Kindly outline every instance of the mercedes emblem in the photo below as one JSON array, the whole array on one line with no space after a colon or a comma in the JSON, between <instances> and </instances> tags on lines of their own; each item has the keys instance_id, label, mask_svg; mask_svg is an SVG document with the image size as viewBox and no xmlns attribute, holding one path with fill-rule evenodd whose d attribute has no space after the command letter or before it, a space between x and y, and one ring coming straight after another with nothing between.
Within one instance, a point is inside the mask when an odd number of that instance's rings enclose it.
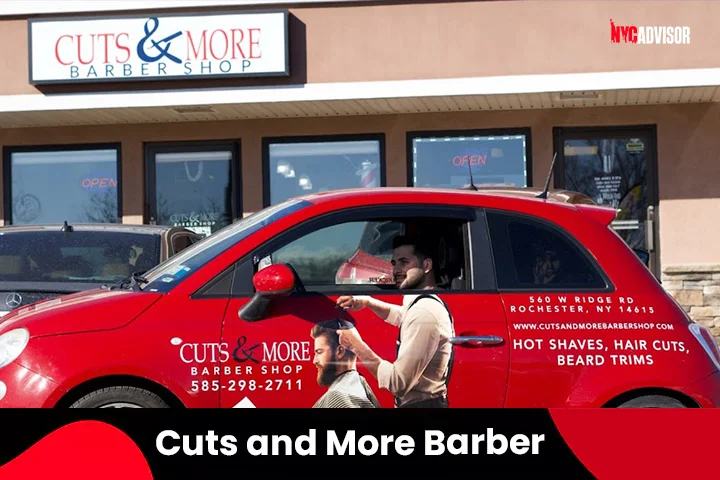
<instances>
[{"instance_id":1,"label":"mercedes emblem","mask_svg":"<svg viewBox=\"0 0 720 480\"><path fill-rule=\"evenodd\" d=\"M6 304L11 310L16 308L20 306L22 301L22 296L18 293L14 292L7 295L5 301Z\"/></svg>"}]
</instances>

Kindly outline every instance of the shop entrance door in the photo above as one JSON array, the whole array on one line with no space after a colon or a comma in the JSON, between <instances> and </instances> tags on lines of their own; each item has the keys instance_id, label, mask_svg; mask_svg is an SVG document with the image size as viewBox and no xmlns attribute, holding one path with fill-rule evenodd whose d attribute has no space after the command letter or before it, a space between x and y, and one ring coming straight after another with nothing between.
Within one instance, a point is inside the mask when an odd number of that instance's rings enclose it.
<instances>
[{"instance_id":1,"label":"shop entrance door","mask_svg":"<svg viewBox=\"0 0 720 480\"><path fill-rule=\"evenodd\" d=\"M241 216L242 209L240 188L241 182L239 152L239 142L227 141L190 141L192 142L155 143L145 144L146 188L145 223L182 227L189 229L202 236L207 236L222 228Z\"/></svg>"},{"instance_id":2,"label":"shop entrance door","mask_svg":"<svg viewBox=\"0 0 720 480\"><path fill-rule=\"evenodd\" d=\"M612 226L631 248L647 252L649 256L649 268L658 279L660 272L657 236L657 206L658 202L657 183L656 131L654 126L636 127L588 128L554 128L555 150L557 154L555 177L555 187L576 191L587 195L600 205L621 209Z\"/></svg>"}]
</instances>

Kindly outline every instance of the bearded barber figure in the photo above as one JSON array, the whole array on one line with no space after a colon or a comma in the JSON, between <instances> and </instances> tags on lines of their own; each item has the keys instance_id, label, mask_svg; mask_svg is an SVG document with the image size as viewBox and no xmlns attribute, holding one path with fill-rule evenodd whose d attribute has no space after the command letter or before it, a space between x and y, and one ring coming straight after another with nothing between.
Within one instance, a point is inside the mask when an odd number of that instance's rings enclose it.
<instances>
[{"instance_id":1,"label":"bearded barber figure","mask_svg":"<svg viewBox=\"0 0 720 480\"><path fill-rule=\"evenodd\" d=\"M312 408L382 408L366 381L356 369L356 355L339 344L337 329L342 327L342 322L336 320L323 324L315 324L311 331L311 336L314 340L314 357L313 362L318 370L317 381L320 386L328 387L326 393L314 404Z\"/></svg>"},{"instance_id":2,"label":"bearded barber figure","mask_svg":"<svg viewBox=\"0 0 720 480\"><path fill-rule=\"evenodd\" d=\"M377 379L379 387L390 391L395 397L395 405L399 408L448 408L447 387L452 360L452 344L448 341L454 334L451 314L442 300L434 295L404 295L402 306L394 305L366 296L341 296L337 301L338 306L346 310L354 311L369 308L384 321L399 328L397 359L393 362L381 358L364 342L356 328L338 330L340 344L355 353L360 360ZM429 245L420 238L396 237L393 242L393 274L397 287L402 290L431 290L437 287L432 251Z\"/></svg>"}]
</instances>

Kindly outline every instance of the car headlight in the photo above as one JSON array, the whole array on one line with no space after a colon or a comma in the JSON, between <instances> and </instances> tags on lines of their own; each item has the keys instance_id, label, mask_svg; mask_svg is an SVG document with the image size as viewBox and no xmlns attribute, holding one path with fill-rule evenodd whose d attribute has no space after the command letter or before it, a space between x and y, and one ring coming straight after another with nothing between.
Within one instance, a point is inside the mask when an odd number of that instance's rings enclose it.
<instances>
[{"instance_id":1,"label":"car headlight","mask_svg":"<svg viewBox=\"0 0 720 480\"><path fill-rule=\"evenodd\" d=\"M28 330L24 328L20 328L12 330L0 335L0 368L3 368L19 357L29 342L30 336Z\"/></svg>"}]
</instances>

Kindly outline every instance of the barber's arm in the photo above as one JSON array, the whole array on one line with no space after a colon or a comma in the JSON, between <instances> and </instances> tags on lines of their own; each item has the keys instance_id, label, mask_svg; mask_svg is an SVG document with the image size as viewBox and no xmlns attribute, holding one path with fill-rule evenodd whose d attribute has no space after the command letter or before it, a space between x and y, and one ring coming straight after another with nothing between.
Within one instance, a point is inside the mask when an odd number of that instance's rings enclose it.
<instances>
[{"instance_id":1,"label":"barber's arm","mask_svg":"<svg viewBox=\"0 0 720 480\"><path fill-rule=\"evenodd\" d=\"M410 310L403 326L404 338L401 344L397 360L393 363L379 357L360 337L356 329L338 331L341 343L353 351L370 372L377 378L379 387L387 390L396 395L401 396L408 392L416 384L422 373L431 360L435 352L434 346L438 344L439 334L434 319L430 314L422 309Z\"/></svg>"},{"instance_id":2,"label":"barber's arm","mask_svg":"<svg viewBox=\"0 0 720 480\"><path fill-rule=\"evenodd\" d=\"M370 308L375 314L388 323L392 325L398 326L402 315L402 307L397 305L381 301L370 296L342 296L338 298L337 305L346 310L360 310L363 308Z\"/></svg>"}]
</instances>

